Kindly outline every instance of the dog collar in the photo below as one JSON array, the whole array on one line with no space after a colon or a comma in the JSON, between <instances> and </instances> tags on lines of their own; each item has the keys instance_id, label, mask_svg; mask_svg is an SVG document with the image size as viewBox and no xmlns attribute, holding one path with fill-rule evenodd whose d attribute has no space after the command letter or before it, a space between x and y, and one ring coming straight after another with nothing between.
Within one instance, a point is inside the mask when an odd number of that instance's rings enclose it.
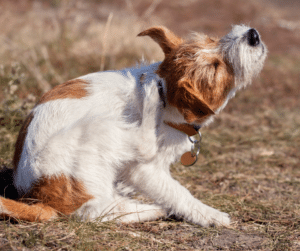
<instances>
[{"instance_id":1,"label":"dog collar","mask_svg":"<svg viewBox=\"0 0 300 251\"><path fill-rule=\"evenodd\" d=\"M198 129L199 131L200 127L198 128L192 125L184 123L182 124L177 124L170 122L164 121L164 123L173 128L182 132L186 134L190 137L195 135L198 134Z\"/></svg>"},{"instance_id":2,"label":"dog collar","mask_svg":"<svg viewBox=\"0 0 300 251\"><path fill-rule=\"evenodd\" d=\"M182 165L186 166L190 166L196 163L198 156L200 152L201 142L201 134L199 131L200 127L195 126L188 124L177 124L170 122L164 121L165 124L188 135L188 137L192 144L191 151L189 151L185 153L181 156L181 161Z\"/></svg>"}]
</instances>

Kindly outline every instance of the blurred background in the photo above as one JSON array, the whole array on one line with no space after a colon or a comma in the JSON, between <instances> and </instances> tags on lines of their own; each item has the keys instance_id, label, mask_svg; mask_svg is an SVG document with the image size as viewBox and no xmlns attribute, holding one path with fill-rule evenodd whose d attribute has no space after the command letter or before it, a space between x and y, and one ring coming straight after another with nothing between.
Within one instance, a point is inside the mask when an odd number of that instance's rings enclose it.
<instances>
[{"instance_id":1,"label":"blurred background","mask_svg":"<svg viewBox=\"0 0 300 251\"><path fill-rule=\"evenodd\" d=\"M179 35L184 37L193 32L200 32L216 37L221 37L229 32L232 24L244 24L257 28L270 51L262 72L247 89L240 92L229 103L225 109L208 128L203 128L203 146L199 160L195 166L186 168L177 163L171 167L173 176L188 188L194 196L206 203L223 211L230 212L233 222L232 226L240 235L245 235L246 247L237 250L295 250L300 247L300 162L300 1L294 0L120 0L0 0L0 169L6 167L10 168L17 134L24 119L42 94L54 86L81 75L100 70L117 69L134 65L144 57L148 62L163 60L163 54L159 46L149 38L135 36L141 31L154 25L164 25ZM220 246L224 246L229 239L236 243L236 232L226 232L220 233ZM246 235L250 230L258 241L254 242ZM202 248L201 244L190 239L193 247ZM213 232L206 233L208 243L212 238ZM167 240L173 244L174 235ZM228 234L234 235L234 238L228 238ZM175 246L182 242L175 240Z\"/></svg>"}]
</instances>

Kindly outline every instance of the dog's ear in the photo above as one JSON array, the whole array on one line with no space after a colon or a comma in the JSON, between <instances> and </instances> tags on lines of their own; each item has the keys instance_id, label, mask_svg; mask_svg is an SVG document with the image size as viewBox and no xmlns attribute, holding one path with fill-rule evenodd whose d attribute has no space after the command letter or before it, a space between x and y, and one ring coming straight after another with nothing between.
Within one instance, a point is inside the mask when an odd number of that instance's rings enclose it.
<instances>
[{"instance_id":1,"label":"dog's ear","mask_svg":"<svg viewBox=\"0 0 300 251\"><path fill-rule=\"evenodd\" d=\"M169 92L168 93L168 97L169 103L177 108L181 114L183 114L185 120L189 123L198 122L202 122L209 116L215 114L213 110L201 99L200 94L188 81L179 81L178 86Z\"/></svg>"},{"instance_id":2,"label":"dog's ear","mask_svg":"<svg viewBox=\"0 0 300 251\"><path fill-rule=\"evenodd\" d=\"M165 54L166 55L167 55L179 45L183 43L183 39L177 36L172 32L165 27L161 26L157 26L148 29L138 34L138 36L149 36L155 41L159 44Z\"/></svg>"}]
</instances>

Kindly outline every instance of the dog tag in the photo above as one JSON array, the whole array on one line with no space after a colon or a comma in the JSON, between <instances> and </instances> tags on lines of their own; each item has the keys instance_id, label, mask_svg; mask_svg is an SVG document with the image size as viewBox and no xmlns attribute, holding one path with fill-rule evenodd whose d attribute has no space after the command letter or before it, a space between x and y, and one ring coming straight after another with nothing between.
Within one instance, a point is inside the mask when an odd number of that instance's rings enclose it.
<instances>
[{"instance_id":1,"label":"dog tag","mask_svg":"<svg viewBox=\"0 0 300 251\"><path fill-rule=\"evenodd\" d=\"M182 165L187 166L193 165L197 160L197 155L193 155L190 151L185 153L181 156L181 161Z\"/></svg>"}]
</instances>

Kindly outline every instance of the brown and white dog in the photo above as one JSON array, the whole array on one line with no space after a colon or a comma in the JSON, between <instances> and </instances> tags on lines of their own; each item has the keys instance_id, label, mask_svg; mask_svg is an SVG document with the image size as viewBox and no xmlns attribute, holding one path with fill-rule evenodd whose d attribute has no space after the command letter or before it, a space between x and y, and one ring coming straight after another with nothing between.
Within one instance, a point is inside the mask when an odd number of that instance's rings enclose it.
<instances>
[{"instance_id":1,"label":"brown and white dog","mask_svg":"<svg viewBox=\"0 0 300 251\"><path fill-rule=\"evenodd\" d=\"M192 147L187 135L196 134L199 128L210 123L214 115L219 113L238 90L250 83L252 78L260 72L267 54L267 50L256 30L243 25L235 25L229 34L218 40L198 33L188 40L180 38L164 27L154 27L140 33L139 36L149 36L159 44L166 56L162 62L115 71L99 72L86 75L57 86L42 97L27 118L19 134L13 161L14 167L14 185L18 191L20 199L16 201L0 196L0 215L30 221L40 221L52 219L60 215L76 215L85 220L99 219L104 221L116 218L123 222L132 222L152 220L167 214L182 216L187 220L203 226L216 225L228 225L230 221L229 216L202 203L191 195L189 191L170 176L169 166ZM138 191L151 198L156 204L143 204L124 195L130 190Z\"/></svg>"}]
</instances>

